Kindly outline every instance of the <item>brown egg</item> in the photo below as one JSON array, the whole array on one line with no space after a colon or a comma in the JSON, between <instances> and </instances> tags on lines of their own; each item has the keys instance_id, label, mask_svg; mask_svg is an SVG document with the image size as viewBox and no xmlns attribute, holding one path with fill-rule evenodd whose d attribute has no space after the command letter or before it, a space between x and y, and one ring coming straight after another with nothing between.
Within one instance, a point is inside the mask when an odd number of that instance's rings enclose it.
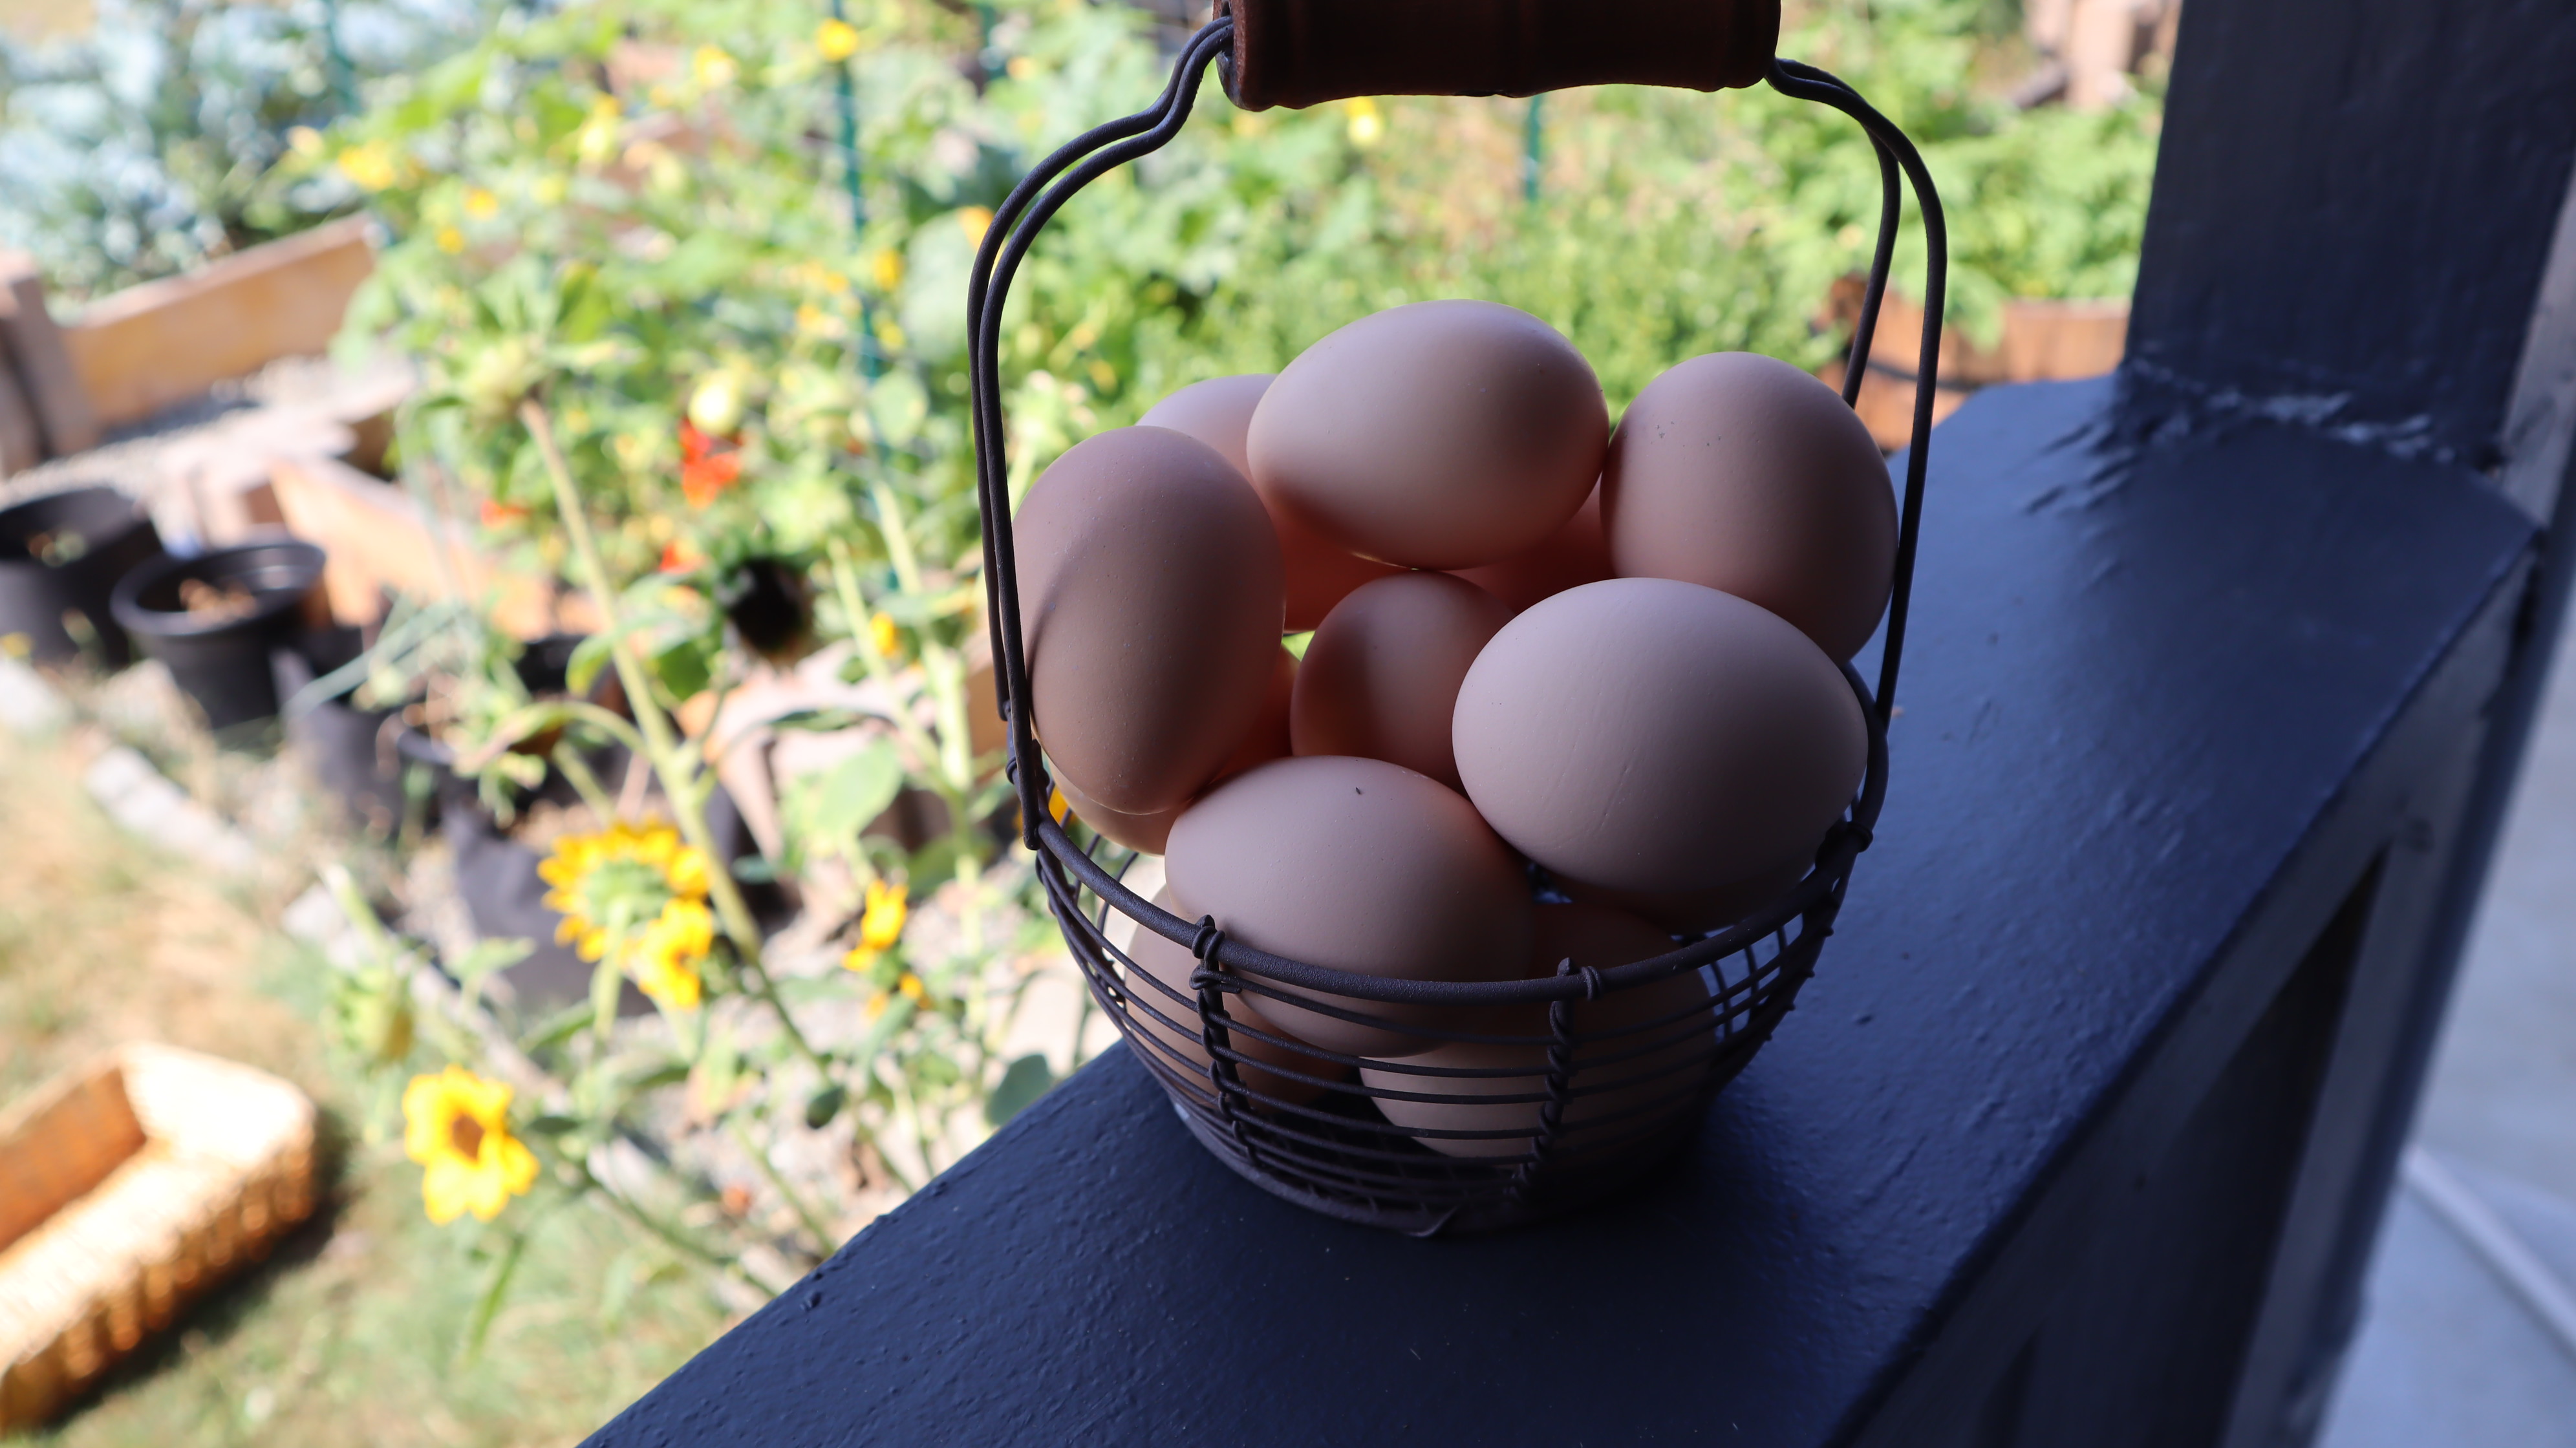
<instances>
[{"instance_id":1,"label":"brown egg","mask_svg":"<svg viewBox=\"0 0 2576 1448\"><path fill-rule=\"evenodd\" d=\"M1871 636L1890 595L1899 522L1886 466L1868 431L1833 389L1782 361L1752 353L1720 353L1691 358L1660 375L1631 403L1610 446L1601 484L1605 533L1618 574L1696 582L1760 604L1800 628L1836 661L1848 660Z\"/></svg>"},{"instance_id":2,"label":"brown egg","mask_svg":"<svg viewBox=\"0 0 2576 1448\"><path fill-rule=\"evenodd\" d=\"M1145 816L1177 807L1209 780L1247 735L1275 672L1283 603L1280 549L1256 494L1222 457L1204 444L1166 429L1138 427L1098 434L1067 451L1031 487L1016 519L1021 611L1031 678L1032 718L1062 779L1111 811Z\"/></svg>"},{"instance_id":3,"label":"brown egg","mask_svg":"<svg viewBox=\"0 0 2576 1448\"><path fill-rule=\"evenodd\" d=\"M1655 894L1617 890L1559 877L1555 883L1575 900L1624 910L1677 935L1700 935L1726 928L1785 896L1812 868L1812 848L1785 865L1743 880L1702 890L1672 894Z\"/></svg>"},{"instance_id":4,"label":"brown egg","mask_svg":"<svg viewBox=\"0 0 2576 1448\"><path fill-rule=\"evenodd\" d=\"M1316 755L1275 761L1228 780L1187 809L1171 833L1166 869L1174 891L1247 945L1305 963L1384 978L1469 982L1510 978L1522 969L1530 944L1530 902L1523 869L1462 797L1420 774L1378 760ZM1329 1003L1387 1024L1341 1020L1275 996L1262 996L1251 1006L1259 1016L1320 1047L1350 1054L1401 1056L1436 1044L1406 1028L1454 1029L1458 1011L1336 998ZM1301 988L1276 986L1283 995L1311 999Z\"/></svg>"},{"instance_id":5,"label":"brown egg","mask_svg":"<svg viewBox=\"0 0 2576 1448\"><path fill-rule=\"evenodd\" d=\"M1314 634L1298 674L1291 714L1291 741L1298 755L1347 755L1387 760L1456 788L1460 785L1450 736L1458 686L1488 640L1512 617L1510 608L1480 588L1443 572L1409 572L1365 585L1339 604Z\"/></svg>"},{"instance_id":6,"label":"brown egg","mask_svg":"<svg viewBox=\"0 0 2576 1448\"><path fill-rule=\"evenodd\" d=\"M1597 487L1574 517L1535 548L1493 564L1455 573L1499 598L1515 613L1564 590L1615 576L1600 518L1600 495Z\"/></svg>"},{"instance_id":7,"label":"brown egg","mask_svg":"<svg viewBox=\"0 0 2576 1448\"><path fill-rule=\"evenodd\" d=\"M1100 835L1128 848L1151 854L1163 854L1171 827L1181 813L1181 807L1144 815L1133 815L1111 810L1088 797L1065 779L1058 777L1055 782L1064 795L1073 815Z\"/></svg>"},{"instance_id":8,"label":"brown egg","mask_svg":"<svg viewBox=\"0 0 2576 1448\"><path fill-rule=\"evenodd\" d=\"M1130 984L1130 996L1151 1011L1131 1005L1131 1019L1159 1044L1170 1047L1182 1061L1153 1046L1138 1047L1139 1054L1153 1056L1154 1064L1173 1071L1196 1070L1203 1084L1212 1059L1201 1038L1194 989L1189 982L1198 963L1188 950L1139 925L1128 955L1135 968L1173 993L1169 995L1149 984ZM1239 1030L1229 1031L1231 1046L1241 1054L1294 1073L1330 1080L1348 1077L1348 1068L1256 1037ZM1308 1104L1324 1094L1328 1087L1237 1062L1237 1071L1244 1085L1256 1094L1298 1104ZM1168 885L1154 896L1153 903L1185 919L1197 919L1196 913L1177 903ZM1255 1017L1250 1025L1275 1036L1288 1034ZM1227 996L1228 1015L1240 1016L1241 995Z\"/></svg>"},{"instance_id":9,"label":"brown egg","mask_svg":"<svg viewBox=\"0 0 2576 1448\"><path fill-rule=\"evenodd\" d=\"M1301 670L1298 658L1281 647L1274 649L1273 666L1263 694L1261 706L1248 732L1215 774L1218 781L1272 760L1287 757L1292 751L1291 718L1295 684Z\"/></svg>"},{"instance_id":10,"label":"brown egg","mask_svg":"<svg viewBox=\"0 0 2576 1448\"><path fill-rule=\"evenodd\" d=\"M1749 879L1812 845L1846 807L1865 770L1867 737L1859 705L1839 670L1802 634L1765 610L1714 589L1662 579L1613 579L1557 594L1519 615L1490 641L1461 686L1452 735L1464 788L1486 820L1511 845L1560 876L1622 890L1672 895Z\"/></svg>"},{"instance_id":11,"label":"brown egg","mask_svg":"<svg viewBox=\"0 0 2576 1448\"><path fill-rule=\"evenodd\" d=\"M1213 777L1212 783L1290 753L1289 715L1298 662L1281 647L1259 713L1243 739ZM1059 776L1055 781L1076 816L1096 832L1121 845L1147 853L1163 854L1171 827L1185 806L1138 816L1108 809Z\"/></svg>"},{"instance_id":12,"label":"brown egg","mask_svg":"<svg viewBox=\"0 0 2576 1448\"><path fill-rule=\"evenodd\" d=\"M1545 323L1516 309L1482 301L1444 300L1397 307L1355 321L1316 342L1281 372L1255 410L1246 448L1260 491L1326 537L1363 556L1409 567L1453 570L1496 562L1537 546L1576 512L1598 473L1609 430L1598 380L1577 350Z\"/></svg>"},{"instance_id":13,"label":"brown egg","mask_svg":"<svg viewBox=\"0 0 2576 1448\"><path fill-rule=\"evenodd\" d=\"M1285 569L1285 628L1295 633L1315 628L1334 605L1359 585L1400 571L1390 565L1358 557L1312 530L1265 496L1264 500L1281 543ZM1182 432L1212 446L1249 479L1245 440L1254 409L1275 374L1249 374L1212 379L1184 387L1150 408L1139 423Z\"/></svg>"},{"instance_id":14,"label":"brown egg","mask_svg":"<svg viewBox=\"0 0 2576 1448\"><path fill-rule=\"evenodd\" d=\"M1555 1147L1559 1151L1614 1150L1653 1133L1692 1106L1714 1048L1713 993L1697 970L1574 1005L1572 1024L1577 1040L1571 1084L1576 1094L1561 1116ZM1536 906L1536 947L1528 975L1553 976L1561 959L1602 970L1676 950L1674 941L1635 916L1590 904ZM1360 1080L1373 1089L1468 1097L1544 1095L1549 1048L1536 1042L1517 1044L1452 1042L1406 1060L1406 1066L1523 1071L1527 1074L1483 1077L1437 1077L1363 1065ZM1378 1109L1395 1125L1425 1130L1531 1132L1539 1125L1542 1102L1427 1102L1378 1097ZM1531 1150L1530 1135L1417 1139L1425 1146L1453 1157L1511 1157ZM1490 1033L1541 1038L1550 1032L1545 1006L1513 1012Z\"/></svg>"}]
</instances>

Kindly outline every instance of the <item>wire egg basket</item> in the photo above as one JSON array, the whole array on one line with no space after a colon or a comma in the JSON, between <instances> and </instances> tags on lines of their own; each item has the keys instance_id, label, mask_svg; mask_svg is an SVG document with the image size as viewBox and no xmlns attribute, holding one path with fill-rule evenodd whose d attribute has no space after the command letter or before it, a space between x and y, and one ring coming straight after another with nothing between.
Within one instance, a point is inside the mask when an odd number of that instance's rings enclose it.
<instances>
[{"instance_id":1,"label":"wire egg basket","mask_svg":"<svg viewBox=\"0 0 2576 1448\"><path fill-rule=\"evenodd\" d=\"M1886 730L1904 641L1936 381L1947 247L1940 203L1917 149L1853 89L1824 71L1777 57L1777 0L1218 0L1215 17L1186 43L1156 104L1093 129L1056 151L1020 181L986 229L969 286L970 364L988 612L1012 777L1042 886L1095 1001L1164 1088L1188 1129L1226 1165L1275 1195L1333 1217L1417 1235L1493 1230L1570 1211L1630 1187L1674 1158L1717 1091L1739 1074L1785 1016L1817 962L1879 813L1887 782ZM998 353L1007 290L1037 236L1082 186L1167 144L1185 122L1212 62L1237 106L1256 109L1379 94L1526 95L1577 84L1637 82L1712 90L1762 84L1852 116L1876 150L1882 184L1880 224L1841 392L1853 403L1865 376L1909 182L1924 220L1928 273L1893 579L1875 691L1848 664L1842 669L1867 721L1867 766L1862 785L1796 885L1735 923L1650 958L1606 969L1560 964L1556 976L1480 984L1380 978L1289 960L1230 938L1215 919L1184 920L1124 884L1133 853L1078 839L1047 808L1053 787L1032 728L1007 480ZM1297 1009L1471 1048L1468 1065L1367 1058L1319 1048L1268 1024L1263 1003L1293 1000ZM1186 953L1186 975L1139 964L1139 953L1167 945ZM1562 898L1533 866L1536 897Z\"/></svg>"}]
</instances>

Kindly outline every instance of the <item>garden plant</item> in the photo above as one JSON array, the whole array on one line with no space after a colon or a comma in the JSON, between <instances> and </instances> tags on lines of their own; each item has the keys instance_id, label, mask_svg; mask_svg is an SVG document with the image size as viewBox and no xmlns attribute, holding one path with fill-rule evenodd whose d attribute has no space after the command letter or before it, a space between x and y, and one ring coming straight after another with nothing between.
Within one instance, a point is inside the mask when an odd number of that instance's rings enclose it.
<instances>
[{"instance_id":1,"label":"garden plant","mask_svg":"<svg viewBox=\"0 0 2576 1448\"><path fill-rule=\"evenodd\" d=\"M1054 1080L1045 1056L1004 1050L1034 960L1056 951L991 729L965 380L965 275L994 208L1037 156L1159 88L1164 39L1141 11L1074 0L572 1L491 7L356 58L283 9L263 85L241 83L219 177L175 120L137 140L188 202L187 247L140 244L134 203L69 186L18 226L62 281L91 289L359 206L383 227L378 270L349 316L347 345L398 348L424 371L391 460L401 485L502 569L588 600L599 627L573 656L565 698L529 694L477 596L401 599L357 671L386 708L434 698L455 767L505 822L550 777L581 800L543 866L565 941L595 968L588 999L552 1012L495 1009L484 987L521 953L503 943L445 962L379 923L380 877L331 872L369 962L337 985L337 1033L399 1107L429 1215L489 1233L487 1325L527 1242L520 1197L595 1200L692 1262L769 1293L840 1243L857 1185L887 1198L918 1186ZM1677 357L1744 349L1820 367L1839 344L1822 312L1835 280L1866 267L1877 167L1831 116L1760 89L1717 97L1608 87L1529 102L1387 99L1251 115L1210 101L1172 147L1091 187L1027 262L1001 337L1014 495L1061 451L1196 379L1274 368L1352 317L1412 300L1460 295L1510 302L1551 322L1595 364L1615 410ZM1999 96L2015 58L2014 19L1986 0L1816 0L1792 6L1782 50L1847 75L1919 141L1953 211L1952 322L1990 342L2013 296L2123 297L2130 290L2156 141L2156 80L2109 112L2019 111ZM862 740L831 767L783 782L774 857L731 860L710 827L718 719L755 686L819 673L863 699L773 721ZM832 971L784 971L746 889L787 881L833 947ZM675 1133L715 1143L758 1174L757 1208L668 1144ZM38 114L34 61L12 58L11 126ZM911 837L870 827L907 794L936 825ZM631 790L588 761L611 746L644 763ZM81 78L53 61L55 102ZM620 1016L629 983L651 1010Z\"/></svg>"}]
</instances>

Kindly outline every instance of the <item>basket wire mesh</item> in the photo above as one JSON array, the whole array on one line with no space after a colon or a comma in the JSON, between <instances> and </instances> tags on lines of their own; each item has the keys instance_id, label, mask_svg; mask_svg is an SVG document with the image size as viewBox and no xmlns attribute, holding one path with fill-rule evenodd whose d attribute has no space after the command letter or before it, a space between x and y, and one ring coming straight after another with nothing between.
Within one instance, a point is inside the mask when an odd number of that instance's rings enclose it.
<instances>
[{"instance_id":1,"label":"basket wire mesh","mask_svg":"<svg viewBox=\"0 0 2576 1448\"><path fill-rule=\"evenodd\" d=\"M1819 68L1774 58L1765 80L1777 91L1849 114L1872 142L1882 178L1881 219L1841 392L1850 404L1863 384L1909 183L1924 221L1927 269L1911 437L1899 510L1899 539L1875 691L1844 665L1868 728L1865 781L1798 884L1739 922L1649 959L1604 969L1560 963L1556 976L1479 984L1382 978L1291 961L1228 938L1215 919L1186 920L1151 902L1123 882L1137 855L1097 837L1082 841L1046 808L1053 788L1032 728L1010 513L998 356L1003 309L1017 268L1044 227L1089 181L1166 145L1189 117L1203 74L1233 40L1234 19L1221 15L1187 42L1156 104L1083 133L1026 174L996 213L980 246L969 288L969 354L987 609L1011 774L1040 882L1095 1001L1166 1090L1186 1127L1225 1164L1276 1195L1335 1217L1420 1235L1488 1230L1561 1213L1621 1191L1671 1159L1715 1093L1742 1070L1791 1007L1830 934L1858 855L1868 847L1887 784L1886 733L1906 631L1937 373L1947 240L1939 198L1916 148L1852 88ZM1404 1031L1502 1064L1448 1065L1329 1052L1266 1023L1262 1001L1375 1027L1403 1008ZM1378 1103L1469 1110L1488 1126L1397 1125ZM1177 985L1138 961L1158 941L1186 950L1191 969ZM1578 1005L1617 998L1638 1018L1578 1024ZM1533 866L1538 899L1563 899ZM1135 931L1123 946L1112 933L1124 921Z\"/></svg>"}]
</instances>

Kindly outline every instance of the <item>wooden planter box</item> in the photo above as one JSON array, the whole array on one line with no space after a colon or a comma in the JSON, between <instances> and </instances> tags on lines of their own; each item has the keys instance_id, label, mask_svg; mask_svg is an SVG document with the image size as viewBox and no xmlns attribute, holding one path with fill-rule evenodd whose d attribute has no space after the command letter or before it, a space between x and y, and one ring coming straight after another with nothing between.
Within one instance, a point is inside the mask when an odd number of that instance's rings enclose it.
<instances>
[{"instance_id":1,"label":"wooden planter box","mask_svg":"<svg viewBox=\"0 0 2576 1448\"><path fill-rule=\"evenodd\" d=\"M2123 357L2130 308L2128 301L2016 299L2004 304L2003 331L1994 349L1979 348L1954 328L1944 329L1933 418L1937 423L1985 385L2082 379L2115 371ZM1855 409L1883 449L1903 447L1910 437L1922 309L1917 300L1892 292L1884 299L1872 355ZM1862 286L1859 278L1846 278L1835 285L1826 308L1835 328L1847 337L1858 316ZM1837 361L1817 370L1823 380L1839 389L1844 379L1843 364Z\"/></svg>"},{"instance_id":2,"label":"wooden planter box","mask_svg":"<svg viewBox=\"0 0 2576 1448\"><path fill-rule=\"evenodd\" d=\"M177 1049L139 1043L51 1083L0 1117L0 1433L41 1423L195 1298L258 1257L280 1236L314 1207L314 1106L293 1086L247 1067Z\"/></svg>"},{"instance_id":3,"label":"wooden planter box","mask_svg":"<svg viewBox=\"0 0 2576 1448\"><path fill-rule=\"evenodd\" d=\"M283 522L295 535L321 545L329 556L324 579L335 617L353 624L377 618L386 589L425 599L445 596L453 586L480 604L499 627L523 640L561 632L599 632L606 623L586 594L554 592L542 579L492 569L460 527L431 519L408 492L327 455L281 455L269 460L267 477Z\"/></svg>"}]
</instances>

